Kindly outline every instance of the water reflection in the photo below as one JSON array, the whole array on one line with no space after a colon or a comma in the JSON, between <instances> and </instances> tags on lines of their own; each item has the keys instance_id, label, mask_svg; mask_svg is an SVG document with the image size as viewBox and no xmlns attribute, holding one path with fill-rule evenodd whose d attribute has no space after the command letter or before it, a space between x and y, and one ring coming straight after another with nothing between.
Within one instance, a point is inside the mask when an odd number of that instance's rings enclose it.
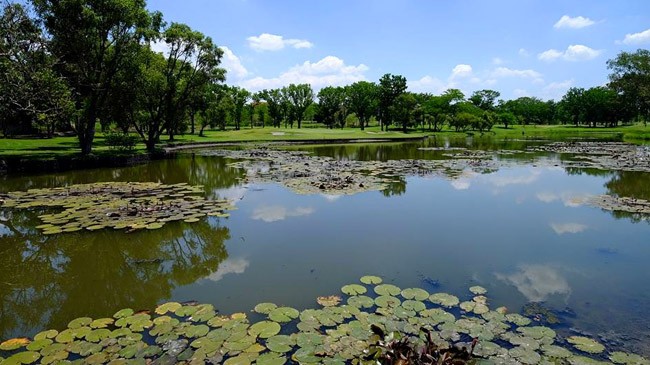
<instances>
[{"instance_id":1,"label":"water reflection","mask_svg":"<svg viewBox=\"0 0 650 365\"><path fill-rule=\"evenodd\" d=\"M564 296L565 301L570 296L571 289L566 279L554 268L549 265L533 264L518 265L519 271L508 275L505 274L495 273L497 279L516 287L520 293L524 295L526 299L532 302L541 302L547 300L550 296L555 295Z\"/></svg>"},{"instance_id":2,"label":"water reflection","mask_svg":"<svg viewBox=\"0 0 650 365\"><path fill-rule=\"evenodd\" d=\"M293 217L306 216L312 214L314 211L314 209L310 207L304 207L288 208L284 206L276 205L272 206L262 206L255 208L252 214L251 218L255 220L261 220L268 223L273 222L284 220L288 217Z\"/></svg>"},{"instance_id":3,"label":"water reflection","mask_svg":"<svg viewBox=\"0 0 650 365\"><path fill-rule=\"evenodd\" d=\"M587 225L576 223L551 223L550 225L553 230L559 235L569 233L574 234L584 232L588 227Z\"/></svg>"},{"instance_id":4,"label":"water reflection","mask_svg":"<svg viewBox=\"0 0 650 365\"><path fill-rule=\"evenodd\" d=\"M220 264L217 270L205 278L207 279L216 282L222 279L225 275L230 274L243 274L250 264L250 263L247 259L239 258L229 258Z\"/></svg>"},{"instance_id":5,"label":"water reflection","mask_svg":"<svg viewBox=\"0 0 650 365\"><path fill-rule=\"evenodd\" d=\"M228 255L223 243L230 238L229 229L220 225L220 221L216 219L206 220L190 225L177 223L169 224L158 230L128 234L108 230L73 233L51 236L40 235L33 227L39 224L36 213L12 210L5 213L8 219L4 224L8 233L2 235L0 279L0 338L29 334L36 329L49 328L62 328L72 319L80 316L103 317L121 308L132 307L137 309L154 307L159 301L170 297L174 288L192 283L215 272Z\"/></svg>"}]
</instances>

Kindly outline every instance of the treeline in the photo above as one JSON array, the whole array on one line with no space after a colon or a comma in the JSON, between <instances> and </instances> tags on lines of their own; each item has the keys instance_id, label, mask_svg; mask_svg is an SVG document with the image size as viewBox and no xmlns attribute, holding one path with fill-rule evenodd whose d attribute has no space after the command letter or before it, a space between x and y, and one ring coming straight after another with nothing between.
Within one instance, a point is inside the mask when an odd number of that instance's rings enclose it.
<instances>
[{"instance_id":1,"label":"treeline","mask_svg":"<svg viewBox=\"0 0 650 365\"><path fill-rule=\"evenodd\" d=\"M496 124L508 127L514 124L568 124L594 126L611 126L648 119L650 110L650 51L641 49L633 53L623 52L606 64L611 71L609 85L589 89L571 88L560 101L544 101L532 96L504 101L496 90L478 90L467 96L457 89L450 89L439 95L408 92L406 79L399 75L386 74L376 82L361 81L345 86L327 86L315 93L309 84L292 85L253 93L240 87L225 85L225 70L219 67L223 53L210 38L184 24L165 22L162 13L147 11L144 0L29 0L29 9L18 3L3 2L0 23L0 129L5 137L26 134L51 137L57 133L76 133L83 154L91 153L97 126L114 136L138 135L151 152L164 135L170 140L183 133L202 134L207 129L295 126L300 129L305 123L333 128L379 126L382 130L391 128L439 131L448 128L458 131L488 131Z\"/></svg>"}]
</instances>

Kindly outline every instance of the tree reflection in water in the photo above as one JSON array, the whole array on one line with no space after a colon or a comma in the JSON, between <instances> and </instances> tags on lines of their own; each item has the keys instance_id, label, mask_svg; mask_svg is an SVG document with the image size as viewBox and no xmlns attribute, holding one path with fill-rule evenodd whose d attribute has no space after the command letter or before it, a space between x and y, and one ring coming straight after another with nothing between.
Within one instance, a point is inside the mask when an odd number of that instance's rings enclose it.
<instances>
[{"instance_id":1,"label":"tree reflection in water","mask_svg":"<svg viewBox=\"0 0 650 365\"><path fill-rule=\"evenodd\" d=\"M0 230L0 256L3 260L0 269L0 338L6 338L21 334L28 334L41 328L63 328L71 318L86 316L97 318L104 317L121 308L149 309L170 296L175 287L189 284L216 271L218 267L228 256L224 242L230 238L230 231L216 218L204 219L193 224L175 223L165 225L162 229L128 234L123 231L106 230L45 236L41 235L34 227L39 224L36 212L4 211L4 228Z\"/></svg>"}]
</instances>

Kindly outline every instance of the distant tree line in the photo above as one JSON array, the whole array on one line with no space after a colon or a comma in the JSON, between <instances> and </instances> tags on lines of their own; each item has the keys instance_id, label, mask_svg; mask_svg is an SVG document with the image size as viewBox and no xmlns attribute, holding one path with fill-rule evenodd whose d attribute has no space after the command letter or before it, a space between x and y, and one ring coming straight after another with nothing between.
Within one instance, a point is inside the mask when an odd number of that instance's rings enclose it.
<instances>
[{"instance_id":1,"label":"distant tree line","mask_svg":"<svg viewBox=\"0 0 650 365\"><path fill-rule=\"evenodd\" d=\"M386 73L377 82L359 81L346 86L327 86L315 93L310 84L292 84L285 87L252 92L240 87L225 85L225 70L219 67L223 52L210 38L184 24L165 22L161 13L147 11L144 0L30 0L27 5L4 1L0 22L0 130L5 137L20 135L40 135L48 137L67 132L76 134L83 154L91 153L97 127L106 132L137 135L151 152L164 136L173 141L177 135L187 133L203 135L206 129L286 127L324 126L334 128L379 126L381 130L397 128L406 132L413 129L440 131L446 128L457 131L488 131L495 125L572 124L578 126L610 126L647 120L650 116L650 51L623 52L607 63L610 82L605 86L569 89L559 102L524 96L513 100L502 100L497 90L478 90L467 96L457 89L449 89L439 95L408 92L406 77Z\"/></svg>"}]
</instances>

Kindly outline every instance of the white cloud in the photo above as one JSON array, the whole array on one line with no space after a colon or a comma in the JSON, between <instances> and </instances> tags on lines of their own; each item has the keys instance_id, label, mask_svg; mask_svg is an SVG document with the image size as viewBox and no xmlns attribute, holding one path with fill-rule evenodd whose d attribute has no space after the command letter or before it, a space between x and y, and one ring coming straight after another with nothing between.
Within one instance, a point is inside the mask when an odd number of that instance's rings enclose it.
<instances>
[{"instance_id":1,"label":"white cloud","mask_svg":"<svg viewBox=\"0 0 650 365\"><path fill-rule=\"evenodd\" d=\"M513 90L513 95L518 98L519 97L523 97L528 96L530 95L527 90L518 88Z\"/></svg>"},{"instance_id":2,"label":"white cloud","mask_svg":"<svg viewBox=\"0 0 650 365\"><path fill-rule=\"evenodd\" d=\"M587 225L575 223L551 223L550 225L553 230L559 235L567 233L573 233L571 234L579 233L585 231L588 227Z\"/></svg>"},{"instance_id":3,"label":"white cloud","mask_svg":"<svg viewBox=\"0 0 650 365\"><path fill-rule=\"evenodd\" d=\"M234 75L234 77L240 79L246 77L248 73L247 69L242 65L241 61L228 47L222 46L223 56L221 61L221 66L226 69L228 73L227 75Z\"/></svg>"},{"instance_id":4,"label":"white cloud","mask_svg":"<svg viewBox=\"0 0 650 365\"><path fill-rule=\"evenodd\" d=\"M650 43L650 29L640 32L636 33L626 34L622 43L629 45L634 45L641 44Z\"/></svg>"},{"instance_id":5,"label":"white cloud","mask_svg":"<svg viewBox=\"0 0 650 365\"><path fill-rule=\"evenodd\" d=\"M518 52L520 56L525 57L529 57L530 55L530 53L524 48L520 48Z\"/></svg>"},{"instance_id":6,"label":"white cloud","mask_svg":"<svg viewBox=\"0 0 650 365\"><path fill-rule=\"evenodd\" d=\"M555 269L547 265L537 265L519 265L519 271L510 275L506 275L497 273L495 274L498 279L514 286L530 301L539 302L546 300L550 296L555 294L568 296L571 292L571 288L565 278Z\"/></svg>"},{"instance_id":7,"label":"white cloud","mask_svg":"<svg viewBox=\"0 0 650 365\"><path fill-rule=\"evenodd\" d=\"M217 270L208 276L207 279L215 282L221 280L225 275L230 274L243 274L249 265L249 261L245 259L236 258L234 259L228 259L223 262L219 265Z\"/></svg>"},{"instance_id":8,"label":"white cloud","mask_svg":"<svg viewBox=\"0 0 650 365\"><path fill-rule=\"evenodd\" d=\"M310 207L299 207L292 209L288 209L282 206L262 206L254 210L251 218L255 220L261 220L268 223L283 220L289 217L294 217L310 215L314 212L314 209Z\"/></svg>"},{"instance_id":9,"label":"white cloud","mask_svg":"<svg viewBox=\"0 0 650 365\"><path fill-rule=\"evenodd\" d=\"M152 51L160 53L167 57L169 55L170 49L169 45L163 40L157 40L159 41L152 42L150 43L150 47Z\"/></svg>"},{"instance_id":10,"label":"white cloud","mask_svg":"<svg viewBox=\"0 0 650 365\"><path fill-rule=\"evenodd\" d=\"M593 59L600 55L604 51L593 49L584 45L569 45L565 51L561 51L553 49L550 49L539 54L538 55L538 59L545 61L553 61L560 58L567 61L584 61Z\"/></svg>"},{"instance_id":11,"label":"white cloud","mask_svg":"<svg viewBox=\"0 0 650 365\"><path fill-rule=\"evenodd\" d=\"M451 79L470 77L472 75L473 71L471 65L463 64L457 64L452 70L452 72L450 78Z\"/></svg>"},{"instance_id":12,"label":"white cloud","mask_svg":"<svg viewBox=\"0 0 650 365\"><path fill-rule=\"evenodd\" d=\"M512 176L503 175L497 176L493 176L489 177L488 181L492 184L497 187L504 187L510 185L527 185L535 182L539 179L541 172L538 170L531 170L528 175Z\"/></svg>"},{"instance_id":13,"label":"white cloud","mask_svg":"<svg viewBox=\"0 0 650 365\"><path fill-rule=\"evenodd\" d=\"M577 29L587 27L596 23L588 18L580 16L575 17L571 17L567 15L563 15L554 25L554 28L558 29L561 28L572 28Z\"/></svg>"},{"instance_id":14,"label":"white cloud","mask_svg":"<svg viewBox=\"0 0 650 365\"><path fill-rule=\"evenodd\" d=\"M543 82L542 74L538 72L531 69L517 70L519 69L512 69L505 67L498 67L492 71L491 76L493 78L519 78L530 79L534 82Z\"/></svg>"},{"instance_id":15,"label":"white cloud","mask_svg":"<svg viewBox=\"0 0 650 365\"><path fill-rule=\"evenodd\" d=\"M255 91L268 88L278 88L293 83L309 83L313 88L317 90L325 86L336 85L345 85L366 79L365 73L368 69L367 65L361 64L356 66L350 65L346 65L342 59L334 56L328 56L314 63L307 61L300 65L296 65L277 77L269 78L257 77L240 82L240 85L252 91Z\"/></svg>"},{"instance_id":16,"label":"white cloud","mask_svg":"<svg viewBox=\"0 0 650 365\"><path fill-rule=\"evenodd\" d=\"M251 36L247 38L250 47L257 51L277 51L289 46L298 49L314 47L312 43L306 40L296 39L284 39L283 36L266 33L263 33L258 36Z\"/></svg>"},{"instance_id":17,"label":"white cloud","mask_svg":"<svg viewBox=\"0 0 650 365\"><path fill-rule=\"evenodd\" d=\"M494 57L492 60L492 64L496 65L500 65L504 63L504 62L501 58L497 57Z\"/></svg>"},{"instance_id":18,"label":"white cloud","mask_svg":"<svg viewBox=\"0 0 650 365\"><path fill-rule=\"evenodd\" d=\"M556 194L549 192L540 192L536 194L536 198L541 201L545 203L550 203L559 199L559 198Z\"/></svg>"},{"instance_id":19,"label":"white cloud","mask_svg":"<svg viewBox=\"0 0 650 365\"><path fill-rule=\"evenodd\" d=\"M471 185L471 181L469 179L463 178L459 178L461 179L452 180L450 183L452 187L456 190L465 190L469 189Z\"/></svg>"},{"instance_id":20,"label":"white cloud","mask_svg":"<svg viewBox=\"0 0 650 365\"><path fill-rule=\"evenodd\" d=\"M427 75L418 80L412 81L408 81L408 87L409 91L416 92L429 92L440 93L447 89L447 84L439 79L432 77Z\"/></svg>"},{"instance_id":21,"label":"white cloud","mask_svg":"<svg viewBox=\"0 0 650 365\"><path fill-rule=\"evenodd\" d=\"M552 82L544 87L542 91L543 96L548 99L559 99L565 94L568 89L574 85L574 80L572 79L559 82Z\"/></svg>"}]
</instances>

